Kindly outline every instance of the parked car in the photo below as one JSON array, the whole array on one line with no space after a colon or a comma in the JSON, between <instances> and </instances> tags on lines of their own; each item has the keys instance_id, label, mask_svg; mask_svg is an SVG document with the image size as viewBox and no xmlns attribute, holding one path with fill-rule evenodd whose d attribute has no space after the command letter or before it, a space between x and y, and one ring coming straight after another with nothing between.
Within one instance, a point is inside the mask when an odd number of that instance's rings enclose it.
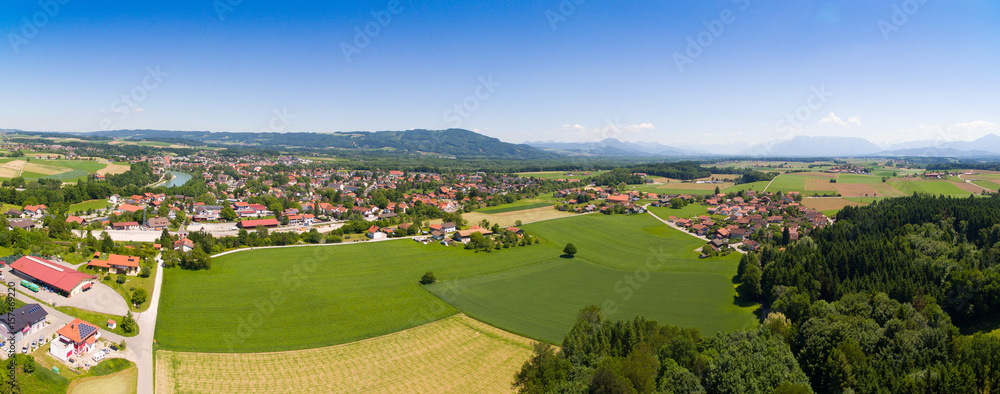
<instances>
[{"instance_id":1,"label":"parked car","mask_svg":"<svg viewBox=\"0 0 1000 394\"><path fill-rule=\"evenodd\" d=\"M110 345L110 347L112 350L117 351L118 349L117 345Z\"/></svg>"},{"instance_id":2,"label":"parked car","mask_svg":"<svg viewBox=\"0 0 1000 394\"><path fill-rule=\"evenodd\" d=\"M28 348L27 346L23 346L22 349L22 353L27 354L28 352Z\"/></svg>"}]
</instances>

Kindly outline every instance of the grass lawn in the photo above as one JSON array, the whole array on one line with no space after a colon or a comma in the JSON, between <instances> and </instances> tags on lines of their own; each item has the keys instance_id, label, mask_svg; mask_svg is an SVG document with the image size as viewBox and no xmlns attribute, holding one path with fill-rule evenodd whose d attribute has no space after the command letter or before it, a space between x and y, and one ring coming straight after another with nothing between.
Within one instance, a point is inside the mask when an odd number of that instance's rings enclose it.
<instances>
[{"instance_id":1,"label":"grass lawn","mask_svg":"<svg viewBox=\"0 0 1000 394\"><path fill-rule=\"evenodd\" d=\"M605 169L600 171L557 171L535 172L528 172L516 173L516 175L523 177L534 177L540 179L583 179L588 178L607 172ZM587 172L587 176L583 174ZM586 186L581 184L580 186Z\"/></svg>"},{"instance_id":2,"label":"grass lawn","mask_svg":"<svg viewBox=\"0 0 1000 394\"><path fill-rule=\"evenodd\" d=\"M129 337L136 336L138 333L138 325L135 332L127 335L122 328L121 324L122 316L110 315L67 306L57 306L56 309L67 314L81 319L95 325L102 330L110 331L122 336ZM119 323L114 330L110 330L107 328L107 324L108 320L114 320Z\"/></svg>"},{"instance_id":3,"label":"grass lawn","mask_svg":"<svg viewBox=\"0 0 1000 394\"><path fill-rule=\"evenodd\" d=\"M94 200L90 200L75 204L71 205L68 210L70 213L74 213L86 211L92 209L96 210L108 208L108 202L104 199L96 199Z\"/></svg>"},{"instance_id":4,"label":"grass lawn","mask_svg":"<svg viewBox=\"0 0 1000 394\"><path fill-rule=\"evenodd\" d=\"M477 210L477 212L488 214L494 214L511 212L552 206L553 204L546 202L539 202L527 200L521 200L508 204L498 205L500 206L489 207Z\"/></svg>"},{"instance_id":5,"label":"grass lawn","mask_svg":"<svg viewBox=\"0 0 1000 394\"><path fill-rule=\"evenodd\" d=\"M112 288L124 298L128 303L130 309L134 312L141 312L148 309L154 286L156 273L160 268L154 264L151 270L151 275L147 278L143 278L139 276L126 276L126 283L119 285L116 281L117 275L111 275L109 280L102 281L102 283ZM148 299L137 308L132 305L131 300L132 288L137 289L142 288L146 290ZM95 270L83 265L78 268L78 271L97 276L103 274L103 271Z\"/></svg>"}]
</instances>

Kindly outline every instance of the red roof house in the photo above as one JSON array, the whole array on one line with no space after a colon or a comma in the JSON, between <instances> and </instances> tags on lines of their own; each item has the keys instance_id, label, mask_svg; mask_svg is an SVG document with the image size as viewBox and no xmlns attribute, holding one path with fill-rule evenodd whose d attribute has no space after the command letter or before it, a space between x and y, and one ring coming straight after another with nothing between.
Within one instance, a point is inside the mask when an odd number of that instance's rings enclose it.
<instances>
[{"instance_id":1,"label":"red roof house","mask_svg":"<svg viewBox=\"0 0 1000 394\"><path fill-rule=\"evenodd\" d=\"M83 291L83 286L97 277L74 270L69 267L37 257L31 256L23 256L10 265L17 275L52 288L64 295L70 297Z\"/></svg>"}]
</instances>

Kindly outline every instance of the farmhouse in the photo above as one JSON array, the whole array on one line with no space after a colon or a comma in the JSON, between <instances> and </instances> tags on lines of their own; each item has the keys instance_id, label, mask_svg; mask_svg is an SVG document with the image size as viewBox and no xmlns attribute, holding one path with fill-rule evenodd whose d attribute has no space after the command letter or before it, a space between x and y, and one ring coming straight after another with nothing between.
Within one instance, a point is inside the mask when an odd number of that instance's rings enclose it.
<instances>
[{"instance_id":1,"label":"farmhouse","mask_svg":"<svg viewBox=\"0 0 1000 394\"><path fill-rule=\"evenodd\" d=\"M40 205L28 205L24 207L24 213L33 216L40 216L44 213L47 208L44 204Z\"/></svg>"},{"instance_id":2,"label":"farmhouse","mask_svg":"<svg viewBox=\"0 0 1000 394\"><path fill-rule=\"evenodd\" d=\"M20 342L23 338L40 330L46 325L47 312L38 304L33 303L27 304L7 314L0 316L0 334L7 340L11 340L15 343Z\"/></svg>"},{"instance_id":3,"label":"farmhouse","mask_svg":"<svg viewBox=\"0 0 1000 394\"><path fill-rule=\"evenodd\" d=\"M112 274L138 275L139 271L140 258L135 256L129 256L114 254L109 254L107 260L93 259L88 263L88 267L105 270Z\"/></svg>"},{"instance_id":4,"label":"farmhouse","mask_svg":"<svg viewBox=\"0 0 1000 394\"><path fill-rule=\"evenodd\" d=\"M14 274L23 278L49 287L67 297L77 294L89 287L95 277L44 259L32 256L23 256L10 265Z\"/></svg>"},{"instance_id":5,"label":"farmhouse","mask_svg":"<svg viewBox=\"0 0 1000 394\"><path fill-rule=\"evenodd\" d=\"M471 235L478 232L485 236L493 234L490 230L485 229L478 226L474 226L466 230L458 230L454 238L460 242L464 243L468 243L471 239Z\"/></svg>"},{"instance_id":6,"label":"farmhouse","mask_svg":"<svg viewBox=\"0 0 1000 394\"><path fill-rule=\"evenodd\" d=\"M615 203L624 204L629 202L630 200L630 196L626 195L613 195L608 197L607 196L606 201L610 203Z\"/></svg>"},{"instance_id":7,"label":"farmhouse","mask_svg":"<svg viewBox=\"0 0 1000 394\"><path fill-rule=\"evenodd\" d=\"M58 359L65 361L74 356L81 356L92 351L96 342L101 337L97 327L78 318L57 331L58 338L51 342L50 353Z\"/></svg>"},{"instance_id":8,"label":"farmhouse","mask_svg":"<svg viewBox=\"0 0 1000 394\"><path fill-rule=\"evenodd\" d=\"M274 228L279 226L278 220L274 218L267 219L247 220L240 221L237 225L237 227L245 229L253 229L258 226L262 226L268 228Z\"/></svg>"},{"instance_id":9,"label":"farmhouse","mask_svg":"<svg viewBox=\"0 0 1000 394\"><path fill-rule=\"evenodd\" d=\"M185 252L185 253L191 251L194 247L194 242L188 238L184 238L174 242L173 249L178 251Z\"/></svg>"}]
</instances>

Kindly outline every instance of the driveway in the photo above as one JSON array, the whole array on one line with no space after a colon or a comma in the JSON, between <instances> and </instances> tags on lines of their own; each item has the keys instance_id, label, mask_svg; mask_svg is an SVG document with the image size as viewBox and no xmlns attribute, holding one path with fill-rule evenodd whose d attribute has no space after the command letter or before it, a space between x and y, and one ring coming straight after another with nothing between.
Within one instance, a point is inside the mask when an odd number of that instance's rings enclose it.
<instances>
[{"instance_id":1,"label":"driveway","mask_svg":"<svg viewBox=\"0 0 1000 394\"><path fill-rule=\"evenodd\" d=\"M161 254L155 257L157 267L154 289L151 296L149 309L136 315L136 320L140 329L140 335L126 339L127 346L135 351L136 355L135 361L138 369L137 393L154 393L153 378L154 364L152 348L153 347L158 305L162 286L163 272Z\"/></svg>"},{"instance_id":2,"label":"driveway","mask_svg":"<svg viewBox=\"0 0 1000 394\"><path fill-rule=\"evenodd\" d=\"M90 289L71 298L65 298L61 296L55 295L58 299L52 299L56 302L56 306L70 306L97 312L120 316L124 316L129 310L127 302L122 296L109 286L103 283L95 283Z\"/></svg>"}]
</instances>

